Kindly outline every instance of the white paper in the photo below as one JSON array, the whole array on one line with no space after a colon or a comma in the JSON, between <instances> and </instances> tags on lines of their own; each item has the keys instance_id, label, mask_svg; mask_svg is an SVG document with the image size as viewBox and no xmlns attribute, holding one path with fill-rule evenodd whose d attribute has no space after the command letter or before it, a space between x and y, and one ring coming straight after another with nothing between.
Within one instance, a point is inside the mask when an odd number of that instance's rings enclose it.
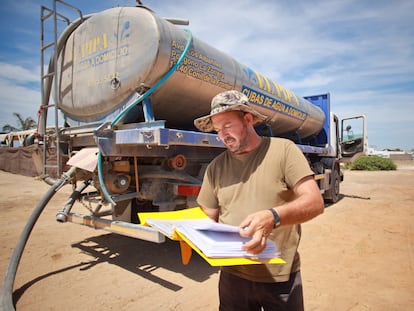
<instances>
[{"instance_id":1,"label":"white paper","mask_svg":"<svg viewBox=\"0 0 414 311\"><path fill-rule=\"evenodd\" d=\"M208 257L215 258L237 257L258 258L273 258L278 257L279 253L275 244L273 241L268 240L265 250L261 253L257 255L250 254L242 249L243 244L249 242L250 238L241 237L239 233L239 227L218 223L208 218L181 220L170 220L150 219L146 220L148 224L156 228L168 236L172 236L175 229L176 228L183 234Z\"/></svg>"}]
</instances>

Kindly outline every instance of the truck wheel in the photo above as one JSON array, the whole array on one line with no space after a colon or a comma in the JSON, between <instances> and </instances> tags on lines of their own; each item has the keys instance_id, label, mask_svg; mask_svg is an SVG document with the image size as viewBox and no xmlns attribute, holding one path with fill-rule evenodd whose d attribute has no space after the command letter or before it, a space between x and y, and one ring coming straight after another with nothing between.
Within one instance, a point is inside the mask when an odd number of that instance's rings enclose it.
<instances>
[{"instance_id":1,"label":"truck wheel","mask_svg":"<svg viewBox=\"0 0 414 311\"><path fill-rule=\"evenodd\" d=\"M339 200L340 188L340 176L337 169L334 169L332 172L330 182L330 188L325 194L326 201L330 203L335 203Z\"/></svg>"}]
</instances>

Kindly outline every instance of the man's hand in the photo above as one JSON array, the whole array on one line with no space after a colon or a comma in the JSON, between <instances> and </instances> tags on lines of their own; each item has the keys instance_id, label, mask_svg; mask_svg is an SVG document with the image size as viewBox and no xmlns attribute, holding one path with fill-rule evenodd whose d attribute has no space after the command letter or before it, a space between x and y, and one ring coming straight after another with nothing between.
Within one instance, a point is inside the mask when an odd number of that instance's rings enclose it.
<instances>
[{"instance_id":1,"label":"man's hand","mask_svg":"<svg viewBox=\"0 0 414 311\"><path fill-rule=\"evenodd\" d=\"M274 226L274 221L273 214L268 210L264 210L252 214L246 217L246 218L240 225L240 235L244 237L252 237L251 241L243 245L243 250L255 255L260 253L264 250L266 246L266 242L269 235L272 231Z\"/></svg>"}]
</instances>

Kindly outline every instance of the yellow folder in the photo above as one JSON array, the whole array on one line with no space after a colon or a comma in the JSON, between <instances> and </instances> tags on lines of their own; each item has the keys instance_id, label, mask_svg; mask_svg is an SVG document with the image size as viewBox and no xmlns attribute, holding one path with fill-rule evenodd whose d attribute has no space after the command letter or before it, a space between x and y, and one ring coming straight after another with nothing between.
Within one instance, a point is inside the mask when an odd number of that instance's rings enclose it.
<instances>
[{"instance_id":1,"label":"yellow folder","mask_svg":"<svg viewBox=\"0 0 414 311\"><path fill-rule=\"evenodd\" d=\"M208 218L208 216L204 213L200 207L196 207L194 208L190 208L182 210L175 211L159 212L147 212L137 213L141 224L149 226L147 223L146 219L152 218L153 219L172 220L193 219ZM168 237L173 240L182 240L175 231L171 236L165 232L160 232Z\"/></svg>"},{"instance_id":2,"label":"yellow folder","mask_svg":"<svg viewBox=\"0 0 414 311\"><path fill-rule=\"evenodd\" d=\"M231 258L214 258L208 257L195 245L181 232L175 228L172 234L160 231L162 233L171 239L180 241L181 256L183 264L188 264L191 258L192 253L192 249L195 251L212 266L228 266L237 265L260 264L266 263L271 264L285 264L284 260L280 258L247 258L243 257ZM148 212L138 213L141 224L148 225L146 219L153 218L151 219L174 220L187 219L208 218L208 216L204 213L200 207L196 207L177 211L161 212Z\"/></svg>"}]
</instances>

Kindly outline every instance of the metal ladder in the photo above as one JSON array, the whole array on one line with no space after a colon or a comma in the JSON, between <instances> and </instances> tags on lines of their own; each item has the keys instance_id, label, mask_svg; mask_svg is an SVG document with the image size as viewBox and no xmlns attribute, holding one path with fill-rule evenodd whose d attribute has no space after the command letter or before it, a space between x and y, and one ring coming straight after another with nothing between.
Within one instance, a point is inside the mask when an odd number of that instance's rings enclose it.
<instances>
[{"instance_id":1,"label":"metal ladder","mask_svg":"<svg viewBox=\"0 0 414 311\"><path fill-rule=\"evenodd\" d=\"M58 95L59 88L56 69L59 53L58 40L60 32L58 25L58 21L64 21L69 27L71 20L57 11L57 5L58 3L69 9L79 13L80 19L83 20L82 12L77 8L61 0L52 0L53 4L52 9L42 5L40 14L41 24L40 44L41 66L41 104L39 113L46 115L43 119L44 123L43 150L43 163L42 174L47 175L47 168L54 169L58 178L62 173L62 157L60 147L61 140L60 135L59 118ZM53 131L47 131L47 118L49 109L54 109L54 127ZM47 52L50 52L51 58L52 68L49 67L49 72L45 74L45 58ZM48 151L48 146L52 144L56 145L56 152L54 157L48 159L46 155ZM53 39L49 42L45 42L45 36L49 31L53 34ZM53 91L51 87L46 95L46 83L53 84ZM50 31L50 19L53 18L53 23L52 30ZM55 100L55 104L49 104L51 98ZM50 164L54 158L57 164Z\"/></svg>"}]
</instances>

